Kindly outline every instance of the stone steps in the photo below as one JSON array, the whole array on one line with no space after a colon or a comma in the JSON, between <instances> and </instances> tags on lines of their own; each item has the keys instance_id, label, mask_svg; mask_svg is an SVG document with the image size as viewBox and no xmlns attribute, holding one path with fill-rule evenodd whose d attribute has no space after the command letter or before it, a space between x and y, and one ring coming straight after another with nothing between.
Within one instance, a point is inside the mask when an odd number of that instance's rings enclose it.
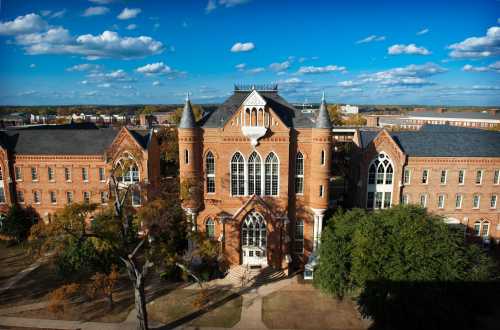
<instances>
[{"instance_id":1,"label":"stone steps","mask_svg":"<svg viewBox=\"0 0 500 330\"><path fill-rule=\"evenodd\" d=\"M257 286L287 278L286 274L281 270L276 270L271 267L257 268L252 268L241 265L239 265L231 268L225 278L225 280L229 282L235 286Z\"/></svg>"}]
</instances>

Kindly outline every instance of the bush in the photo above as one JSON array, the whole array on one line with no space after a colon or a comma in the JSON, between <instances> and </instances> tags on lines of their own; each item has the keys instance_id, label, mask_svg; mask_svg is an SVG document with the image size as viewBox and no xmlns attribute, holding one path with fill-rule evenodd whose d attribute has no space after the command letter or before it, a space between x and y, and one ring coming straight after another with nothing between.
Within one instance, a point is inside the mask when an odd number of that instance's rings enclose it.
<instances>
[{"instance_id":1,"label":"bush","mask_svg":"<svg viewBox=\"0 0 500 330\"><path fill-rule=\"evenodd\" d=\"M38 220L36 213L33 209L24 209L17 205L12 205L9 209L3 220L1 220L0 227L0 233L1 233L19 242L25 241L28 238L32 225L36 223Z\"/></svg>"},{"instance_id":2,"label":"bush","mask_svg":"<svg viewBox=\"0 0 500 330\"><path fill-rule=\"evenodd\" d=\"M324 232L320 252L319 266L315 274L315 285L325 292L341 297L350 294L358 294L357 298L362 315L375 319L374 328L389 329L438 329L453 324L454 328L473 328L478 316L488 311L483 304L477 304L476 301L488 301L493 292L498 292L498 286L494 277L494 263L481 247L465 243L463 233L445 224L441 217L428 214L425 209L413 206L399 206L394 208L372 212L362 210L353 210L345 213L339 212L331 219Z\"/></svg>"}]
</instances>

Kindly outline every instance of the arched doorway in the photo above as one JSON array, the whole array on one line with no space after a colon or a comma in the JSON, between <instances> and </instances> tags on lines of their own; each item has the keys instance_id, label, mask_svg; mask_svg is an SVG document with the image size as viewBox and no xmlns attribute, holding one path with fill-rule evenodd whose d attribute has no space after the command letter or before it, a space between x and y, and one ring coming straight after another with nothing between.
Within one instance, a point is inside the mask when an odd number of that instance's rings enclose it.
<instances>
[{"instance_id":1,"label":"arched doorway","mask_svg":"<svg viewBox=\"0 0 500 330\"><path fill-rule=\"evenodd\" d=\"M242 224L241 231L242 260L242 264L247 265L259 265L263 266L267 265L267 253L266 249L267 245L267 236L266 223L263 217L257 212L253 211L247 215Z\"/></svg>"}]
</instances>

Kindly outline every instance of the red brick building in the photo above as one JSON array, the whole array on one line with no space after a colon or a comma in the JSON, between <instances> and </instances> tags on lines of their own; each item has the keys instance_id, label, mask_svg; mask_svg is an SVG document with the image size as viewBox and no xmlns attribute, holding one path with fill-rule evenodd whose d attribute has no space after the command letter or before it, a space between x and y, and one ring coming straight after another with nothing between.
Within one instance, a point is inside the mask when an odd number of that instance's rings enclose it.
<instances>
[{"instance_id":1,"label":"red brick building","mask_svg":"<svg viewBox=\"0 0 500 330\"><path fill-rule=\"evenodd\" d=\"M182 183L202 181L204 191L199 195L194 194L183 200L183 207L192 218L195 229L220 242L223 253L231 265L256 265L287 269L292 265L302 267L309 262L307 270L314 261L313 255L319 241L324 213L328 207L332 141L332 129L324 98L317 114L306 114L296 109L282 98L275 86L268 88L236 88L233 94L214 111L205 114L199 122L194 121L190 100L186 101L179 129L180 178Z\"/></svg>"},{"instance_id":2,"label":"red brick building","mask_svg":"<svg viewBox=\"0 0 500 330\"><path fill-rule=\"evenodd\" d=\"M356 155L353 159L352 201L355 206L371 209L383 209L400 203L421 205L430 211L444 216L447 223L465 226L467 235L489 242L500 243L500 214L498 202L500 195L500 132L444 125L426 125L415 131L389 132L385 130L375 131L358 131L353 139L358 148Z\"/></svg>"},{"instance_id":3,"label":"red brick building","mask_svg":"<svg viewBox=\"0 0 500 330\"><path fill-rule=\"evenodd\" d=\"M158 140L152 131L141 130L106 128L98 128L94 126L73 124L73 125L39 126L0 131L0 208L4 210L14 203L33 207L42 218L47 218L57 210L72 202L89 202L107 205L109 196L108 175L112 169L126 162L130 167L120 179L124 183L157 183L160 176L160 160ZM137 191L132 194L132 205L141 206L141 198L145 194Z\"/></svg>"}]
</instances>

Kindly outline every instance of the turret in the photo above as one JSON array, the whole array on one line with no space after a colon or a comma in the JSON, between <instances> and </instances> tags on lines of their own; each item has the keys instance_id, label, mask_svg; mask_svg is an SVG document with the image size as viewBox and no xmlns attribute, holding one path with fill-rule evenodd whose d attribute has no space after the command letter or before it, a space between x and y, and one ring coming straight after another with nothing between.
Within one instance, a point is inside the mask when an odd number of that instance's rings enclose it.
<instances>
[{"instance_id":1,"label":"turret","mask_svg":"<svg viewBox=\"0 0 500 330\"><path fill-rule=\"evenodd\" d=\"M202 188L200 178L201 151L200 134L192 109L191 103L188 94L186 98L182 116L178 127L179 153L180 180L181 184L181 196L183 208L188 212L195 212L199 209Z\"/></svg>"},{"instance_id":2,"label":"turret","mask_svg":"<svg viewBox=\"0 0 500 330\"><path fill-rule=\"evenodd\" d=\"M316 120L315 126L312 130L312 149L310 162L311 174L310 197L310 204L313 209L327 209L329 198L329 181L331 169L332 153L332 126L327 109L324 92Z\"/></svg>"}]
</instances>

